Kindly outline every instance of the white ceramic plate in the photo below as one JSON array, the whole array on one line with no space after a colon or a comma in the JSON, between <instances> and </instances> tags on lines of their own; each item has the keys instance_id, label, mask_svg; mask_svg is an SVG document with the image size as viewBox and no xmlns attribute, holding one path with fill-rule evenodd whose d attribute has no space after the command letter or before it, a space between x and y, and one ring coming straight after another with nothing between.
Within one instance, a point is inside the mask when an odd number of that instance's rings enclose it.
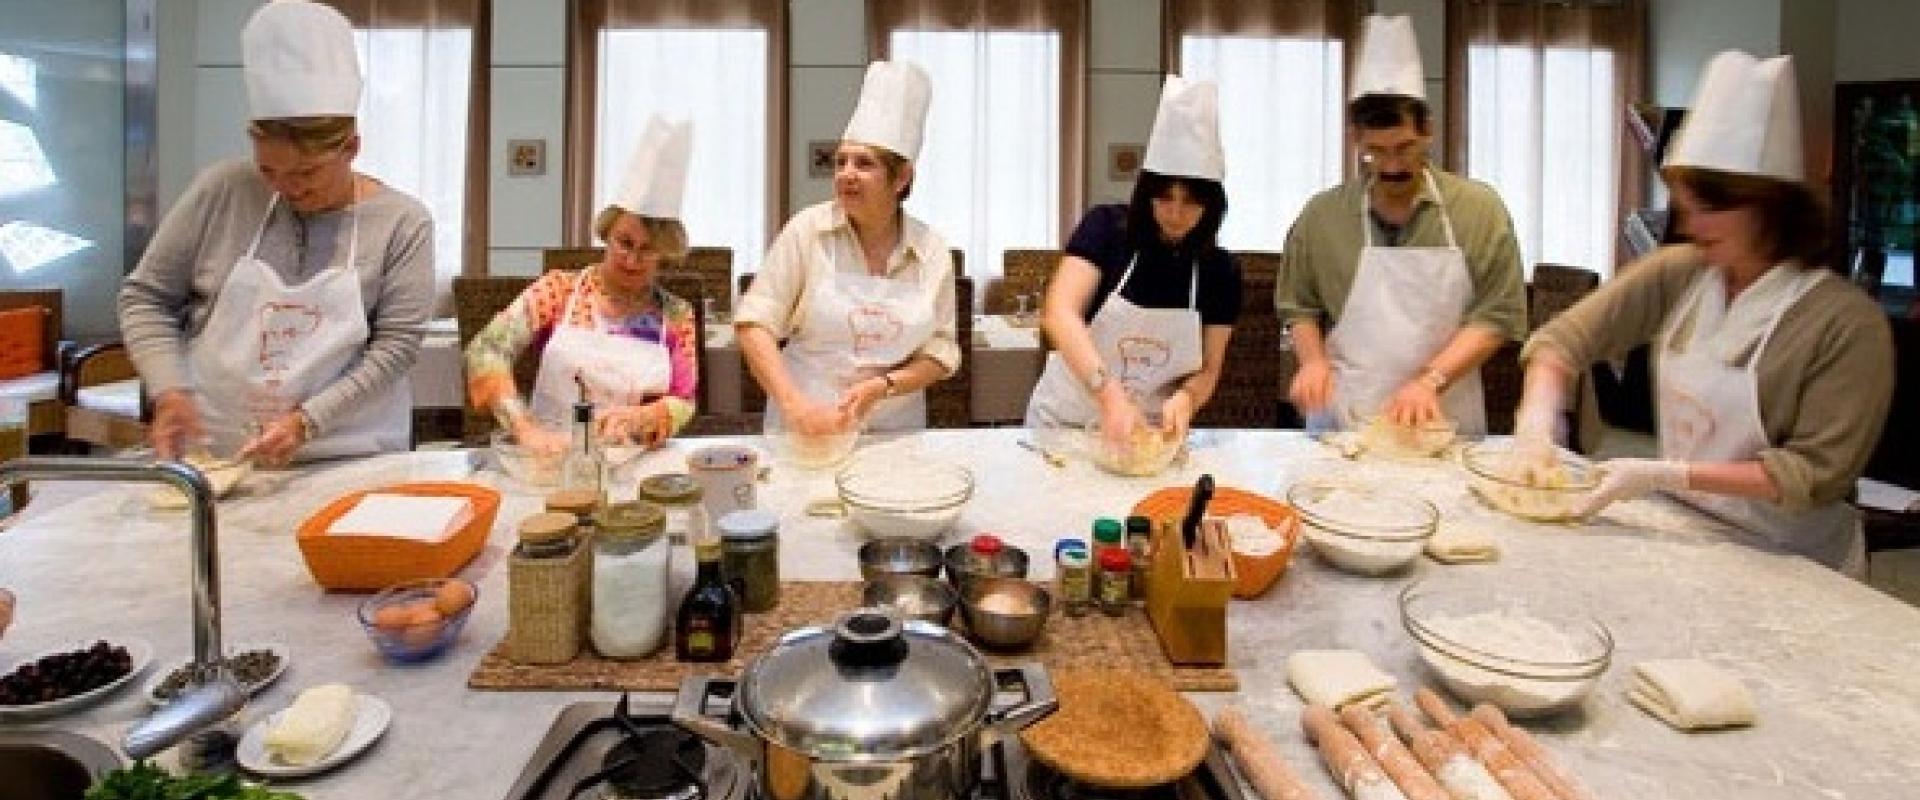
<instances>
[{"instance_id":1,"label":"white ceramic plate","mask_svg":"<svg viewBox=\"0 0 1920 800\"><path fill-rule=\"evenodd\" d=\"M269 650L280 658L273 672L258 681L244 685L250 697L278 680L288 667L290 660L289 650L285 645L277 643L241 643L227 646L226 655L230 658L239 654L256 650ZM143 692L146 699L151 705L159 706L169 702L158 696L157 691L161 683L174 672L191 661L191 656L164 664L154 672L145 685Z\"/></svg>"},{"instance_id":2,"label":"white ceramic plate","mask_svg":"<svg viewBox=\"0 0 1920 800\"><path fill-rule=\"evenodd\" d=\"M296 766L279 762L265 751L264 740L268 730L287 712L285 708L254 724L246 731L239 743L236 756L239 765L250 773L266 777L296 777L314 774L334 768L358 755L379 739L389 725L392 715L391 709L382 699L366 694L356 694L355 718L349 731L339 745L325 757L313 764Z\"/></svg>"},{"instance_id":3,"label":"white ceramic plate","mask_svg":"<svg viewBox=\"0 0 1920 800\"><path fill-rule=\"evenodd\" d=\"M0 706L0 721L38 718L62 714L88 706L104 698L136 678L152 662L153 648L148 641L134 637L118 637L106 640L110 644L126 648L131 660L131 667L128 673L109 683L86 692L47 702L18 706ZM45 650L19 660L0 671L0 675L10 674L21 665L33 662L46 656L70 652L88 647L100 639L90 639Z\"/></svg>"}]
</instances>

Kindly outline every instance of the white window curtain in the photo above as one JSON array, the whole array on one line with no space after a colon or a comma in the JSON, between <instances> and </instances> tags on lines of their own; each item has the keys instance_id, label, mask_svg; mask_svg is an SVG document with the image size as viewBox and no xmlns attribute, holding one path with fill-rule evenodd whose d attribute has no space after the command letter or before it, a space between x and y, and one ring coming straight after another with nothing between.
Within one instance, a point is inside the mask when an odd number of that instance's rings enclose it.
<instances>
[{"instance_id":1,"label":"white window curtain","mask_svg":"<svg viewBox=\"0 0 1920 800\"><path fill-rule=\"evenodd\" d=\"M611 28L602 31L599 39L593 197L593 213L606 206L621 183L628 161L651 114L692 121L694 143L681 218L694 245L731 247L736 274L753 271L767 243L765 214L768 170L767 80L768 34L762 29L651 29Z\"/></svg>"},{"instance_id":2,"label":"white window curtain","mask_svg":"<svg viewBox=\"0 0 1920 800\"><path fill-rule=\"evenodd\" d=\"M1343 43L1335 39L1188 35L1181 36L1180 70L1189 79L1216 81L1219 87L1221 139L1227 155L1225 188L1230 208L1219 233L1219 245L1230 250L1280 251L1289 227L1311 196L1343 180Z\"/></svg>"},{"instance_id":3,"label":"white window curtain","mask_svg":"<svg viewBox=\"0 0 1920 800\"><path fill-rule=\"evenodd\" d=\"M355 39L366 81L359 112L363 146L355 167L420 200L431 213L435 230L436 312L450 312L451 279L462 272L467 179L468 127L473 41L472 30L465 28L384 27L355 30Z\"/></svg>"},{"instance_id":4,"label":"white window curtain","mask_svg":"<svg viewBox=\"0 0 1920 800\"><path fill-rule=\"evenodd\" d=\"M966 273L980 283L1001 275L1005 249L1059 247L1061 36L1057 32L895 30L890 39L891 58L917 63L927 70L934 89L913 192L905 207L965 253Z\"/></svg>"},{"instance_id":5,"label":"white window curtain","mask_svg":"<svg viewBox=\"0 0 1920 800\"><path fill-rule=\"evenodd\" d=\"M1529 279L1535 263L1558 263L1594 270L1604 278L1611 274L1614 259L1619 181L1617 165L1621 142L1614 53L1606 48L1475 44L1467 47L1467 175L1491 184L1504 200L1511 215Z\"/></svg>"}]
</instances>

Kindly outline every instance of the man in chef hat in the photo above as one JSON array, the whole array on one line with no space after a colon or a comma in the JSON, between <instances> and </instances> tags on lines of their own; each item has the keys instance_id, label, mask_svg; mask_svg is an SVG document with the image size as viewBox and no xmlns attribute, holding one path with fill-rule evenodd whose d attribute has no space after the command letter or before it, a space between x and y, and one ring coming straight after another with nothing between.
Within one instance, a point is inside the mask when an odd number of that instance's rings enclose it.
<instances>
[{"instance_id":1,"label":"man in chef hat","mask_svg":"<svg viewBox=\"0 0 1920 800\"><path fill-rule=\"evenodd\" d=\"M520 442L555 451L564 447L567 413L583 389L596 407L595 425L603 442L657 447L687 424L695 410L699 358L693 305L658 286L659 273L684 261L689 239L680 218L692 147L692 123L651 118L629 161L623 180L611 203L595 217L594 232L606 245L605 258L578 271L548 271L498 314L469 344L466 355L469 393L475 407L490 410ZM529 405L514 382L514 363L527 347L539 347L539 366Z\"/></svg>"},{"instance_id":2,"label":"man in chef hat","mask_svg":"<svg viewBox=\"0 0 1920 800\"><path fill-rule=\"evenodd\" d=\"M1884 314L1868 296L1823 268L1830 226L1817 194L1804 183L1799 107L1791 57L1760 59L1731 50L1710 61L1663 168L1681 228L1691 243L1658 249L1536 332L1523 351L1527 377L1515 435L1537 463L1552 465L1552 439L1572 376L1641 344L1653 344L1660 459L1615 459L1602 465L1603 479L1585 501L1583 515L1655 491L1665 491L1737 527L1757 545L1797 553L1858 577L1865 571L1863 536L1848 497L1878 442L1892 396L1895 373L1890 330Z\"/></svg>"},{"instance_id":3,"label":"man in chef hat","mask_svg":"<svg viewBox=\"0 0 1920 800\"><path fill-rule=\"evenodd\" d=\"M1026 424L1035 430L1079 429L1097 420L1111 447L1130 448L1132 433L1155 417L1161 434L1172 441L1183 438L1193 416L1213 394L1241 305L1241 276L1235 262L1215 241L1227 209L1224 154L1219 135L1217 85L1170 75L1166 80L1132 203L1096 206L1080 221L1048 286L1043 327L1054 349L1029 401Z\"/></svg>"},{"instance_id":4,"label":"man in chef hat","mask_svg":"<svg viewBox=\"0 0 1920 800\"><path fill-rule=\"evenodd\" d=\"M1408 17L1371 16L1360 51L1348 114L1361 157L1360 175L1315 197L1306 205L1287 237L1275 300L1279 315L1289 326L1300 366L1287 393L1314 429L1350 428L1379 415L1407 427L1450 422L1463 434L1484 434L1487 423L1478 367L1504 343L1525 336L1526 310L1520 255L1505 206L1491 186L1450 174L1427 163L1432 136L1419 51Z\"/></svg>"},{"instance_id":5,"label":"man in chef hat","mask_svg":"<svg viewBox=\"0 0 1920 800\"><path fill-rule=\"evenodd\" d=\"M925 388L959 369L953 261L946 242L936 231L904 211L902 204L913 188L914 164L920 153L931 88L925 71L913 63L881 60L868 66L858 104L835 151L834 198L800 211L785 224L733 317L743 356L770 400L766 418L769 435L791 430L813 443L864 427L875 430L910 430L925 427Z\"/></svg>"},{"instance_id":6,"label":"man in chef hat","mask_svg":"<svg viewBox=\"0 0 1920 800\"><path fill-rule=\"evenodd\" d=\"M251 114L248 130L254 157L226 160L203 171L167 214L118 297L122 335L155 406L149 438L158 456L171 459L208 449L220 456L276 464L298 459L359 455L410 448L411 405L407 374L415 359L434 293L432 221L422 203L351 167L361 143L354 120L362 86L350 22L329 6L303 0L277 0L258 9L242 31L242 60Z\"/></svg>"}]
</instances>

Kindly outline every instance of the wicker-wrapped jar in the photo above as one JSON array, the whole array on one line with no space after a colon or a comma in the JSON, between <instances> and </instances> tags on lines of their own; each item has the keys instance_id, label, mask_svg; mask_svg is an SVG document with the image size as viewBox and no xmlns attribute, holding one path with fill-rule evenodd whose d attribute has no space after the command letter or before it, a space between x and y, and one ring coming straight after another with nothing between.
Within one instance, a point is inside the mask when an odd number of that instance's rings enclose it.
<instances>
[{"instance_id":1,"label":"wicker-wrapped jar","mask_svg":"<svg viewBox=\"0 0 1920 800\"><path fill-rule=\"evenodd\" d=\"M530 516L519 524L519 542L509 560L509 619L508 655L514 662L526 664L554 664L570 662L581 649L588 618L592 549L579 539L576 517L566 512L546 512Z\"/></svg>"}]
</instances>

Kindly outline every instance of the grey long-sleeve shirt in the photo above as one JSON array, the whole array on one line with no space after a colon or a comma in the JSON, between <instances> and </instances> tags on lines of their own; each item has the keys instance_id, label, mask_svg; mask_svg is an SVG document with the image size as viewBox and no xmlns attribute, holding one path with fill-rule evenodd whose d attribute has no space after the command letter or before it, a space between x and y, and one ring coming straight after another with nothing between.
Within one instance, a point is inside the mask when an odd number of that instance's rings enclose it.
<instances>
[{"instance_id":1,"label":"grey long-sleeve shirt","mask_svg":"<svg viewBox=\"0 0 1920 800\"><path fill-rule=\"evenodd\" d=\"M322 432L346 410L405 377L416 358L434 294L433 233L429 211L415 199L384 185L381 191L358 202L354 209L300 216L284 201L273 206L255 255L288 283L300 283L346 257L354 214L358 215L359 237L355 264L371 334L362 356L343 374L300 404ZM236 260L245 254L268 211L273 192L248 158L220 162L203 171L165 216L136 269L127 277L118 299L120 326L129 353L150 393L195 386L185 358L186 343L201 332Z\"/></svg>"}]
</instances>

